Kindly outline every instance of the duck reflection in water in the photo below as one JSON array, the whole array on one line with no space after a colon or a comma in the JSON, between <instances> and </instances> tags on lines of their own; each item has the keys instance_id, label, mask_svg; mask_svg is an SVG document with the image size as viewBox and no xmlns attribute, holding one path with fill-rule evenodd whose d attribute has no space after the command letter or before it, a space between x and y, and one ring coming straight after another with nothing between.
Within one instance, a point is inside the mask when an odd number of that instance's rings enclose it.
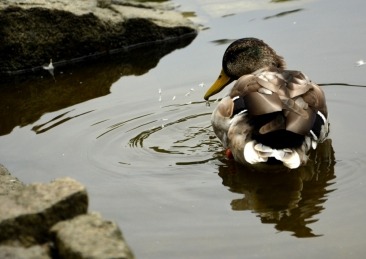
<instances>
[{"instance_id":1,"label":"duck reflection in water","mask_svg":"<svg viewBox=\"0 0 366 259\"><path fill-rule=\"evenodd\" d=\"M250 210L257 214L262 223L270 224L274 224L276 229L280 231L291 231L295 237L314 237L323 235L321 234L315 234L309 225L319 220L313 217L320 213L324 208L323 204L326 200L327 194L335 190L328 186L333 184L335 179L334 170L335 161L334 152L329 138L325 142L319 145L317 150L313 150L310 154L307 165L291 171L282 165L270 165L261 164L259 167L247 166L237 163L233 160L225 160L223 165L219 167L219 175L223 180L223 185L227 186L231 192L244 194L243 199L236 199L231 202L232 210L237 211Z\"/></svg>"}]
</instances>

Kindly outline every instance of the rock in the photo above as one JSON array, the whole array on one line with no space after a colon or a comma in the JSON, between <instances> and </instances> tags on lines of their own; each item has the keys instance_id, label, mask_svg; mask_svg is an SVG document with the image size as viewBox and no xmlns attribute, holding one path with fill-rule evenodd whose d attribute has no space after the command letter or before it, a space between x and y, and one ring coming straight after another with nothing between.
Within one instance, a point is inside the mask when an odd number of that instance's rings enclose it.
<instances>
[{"instance_id":1,"label":"rock","mask_svg":"<svg viewBox=\"0 0 366 259\"><path fill-rule=\"evenodd\" d=\"M112 2L112 0L98 0L97 3L97 7L103 8L107 8L111 6Z\"/></svg>"},{"instance_id":2,"label":"rock","mask_svg":"<svg viewBox=\"0 0 366 259\"><path fill-rule=\"evenodd\" d=\"M94 213L92 214L81 215L67 221L61 222L52 227L51 232L53 234L55 246L59 256L62 258L92 258L96 259L109 258L123 259L128 258L133 258L132 253L128 246L123 239L122 233L117 225L110 221L103 220L99 214Z\"/></svg>"},{"instance_id":3,"label":"rock","mask_svg":"<svg viewBox=\"0 0 366 259\"><path fill-rule=\"evenodd\" d=\"M88 199L85 187L76 181L70 178L57 179L48 184L37 184L25 185L11 175L6 168L0 164L0 258L38 259L59 258L124 258L129 259L133 258L133 254L124 239L121 231L115 223L102 219L98 213L87 213Z\"/></svg>"},{"instance_id":4,"label":"rock","mask_svg":"<svg viewBox=\"0 0 366 259\"><path fill-rule=\"evenodd\" d=\"M3 0L0 4L0 44L0 74L12 74L40 69L52 59L55 66L63 64L67 61L81 60L93 56L113 53L117 50L129 48L148 43L176 39L180 37L196 35L196 28L180 14L165 7L157 8L157 5L148 5L130 1L86 0L82 1L64 0L56 0L52 1L42 0Z\"/></svg>"},{"instance_id":5,"label":"rock","mask_svg":"<svg viewBox=\"0 0 366 259\"><path fill-rule=\"evenodd\" d=\"M2 165L0 163L0 196L10 195L18 192L26 186L15 177L11 176L9 171Z\"/></svg>"},{"instance_id":6,"label":"rock","mask_svg":"<svg viewBox=\"0 0 366 259\"><path fill-rule=\"evenodd\" d=\"M32 246L27 248L23 247L16 247L10 246L0 245L0 258L3 259L50 259L50 251L49 247L45 245L41 246Z\"/></svg>"},{"instance_id":7,"label":"rock","mask_svg":"<svg viewBox=\"0 0 366 259\"><path fill-rule=\"evenodd\" d=\"M54 181L48 184L33 184L26 186L19 192L6 196L0 196L0 242L12 243L17 242L27 246L39 243L43 243L47 242L49 229L56 223L63 220L69 219L81 214L86 213L88 204L88 199L85 187L71 178L62 178Z\"/></svg>"}]
</instances>

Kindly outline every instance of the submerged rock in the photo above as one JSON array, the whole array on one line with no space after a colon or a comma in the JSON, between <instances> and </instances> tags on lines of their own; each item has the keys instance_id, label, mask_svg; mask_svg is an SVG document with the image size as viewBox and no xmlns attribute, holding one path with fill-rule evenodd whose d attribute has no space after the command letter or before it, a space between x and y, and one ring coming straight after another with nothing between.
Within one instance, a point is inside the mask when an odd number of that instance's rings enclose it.
<instances>
[{"instance_id":1,"label":"submerged rock","mask_svg":"<svg viewBox=\"0 0 366 259\"><path fill-rule=\"evenodd\" d=\"M54 235L56 249L60 258L92 258L96 259L103 258L107 258L126 259L133 258L132 252L124 241L122 235L122 233L117 225L110 221L103 220L99 214L94 213L92 214L80 215L71 220L61 222L55 225L51 230Z\"/></svg>"},{"instance_id":2,"label":"submerged rock","mask_svg":"<svg viewBox=\"0 0 366 259\"><path fill-rule=\"evenodd\" d=\"M0 3L0 42L0 74L11 74L30 71L31 69L40 68L52 59L54 63L65 64L65 61L75 60L97 55L103 55L142 44L173 39L189 35L195 35L196 31L192 23L177 12L160 7L130 1L88 0L83 1L61 0L50 1L42 0L5 0Z\"/></svg>"}]
</instances>

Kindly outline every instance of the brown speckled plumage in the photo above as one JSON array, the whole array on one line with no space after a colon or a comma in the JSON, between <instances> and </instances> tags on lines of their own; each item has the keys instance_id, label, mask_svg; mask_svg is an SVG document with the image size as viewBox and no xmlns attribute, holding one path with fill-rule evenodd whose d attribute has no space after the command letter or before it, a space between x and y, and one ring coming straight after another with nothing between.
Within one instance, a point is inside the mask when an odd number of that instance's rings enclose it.
<instances>
[{"instance_id":1,"label":"brown speckled plumage","mask_svg":"<svg viewBox=\"0 0 366 259\"><path fill-rule=\"evenodd\" d=\"M212 114L212 123L214 131L225 147L229 147L236 161L244 163L248 162L252 164L267 161L269 157L273 157L283 162L284 165L290 168L295 168L306 163L309 150L325 139L329 131L327 118L328 114L324 93L320 87L314 83L302 72L290 70L285 70L285 63L282 57L278 56L275 51L262 41L254 38L244 38L234 42L228 47L223 56L222 71L218 79L206 93L205 99L219 92L232 81L237 80L227 97L223 98ZM244 114L233 115L234 105L233 99L238 97L243 98L246 108ZM317 119L322 121L323 124L318 137L313 133L314 124Z\"/></svg>"}]
</instances>

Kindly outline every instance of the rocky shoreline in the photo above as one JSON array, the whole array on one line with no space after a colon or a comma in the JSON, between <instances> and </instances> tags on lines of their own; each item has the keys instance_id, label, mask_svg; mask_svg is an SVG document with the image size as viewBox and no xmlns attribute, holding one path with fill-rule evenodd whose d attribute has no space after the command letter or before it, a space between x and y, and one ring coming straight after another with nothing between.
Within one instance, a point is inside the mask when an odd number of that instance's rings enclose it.
<instances>
[{"instance_id":1,"label":"rocky shoreline","mask_svg":"<svg viewBox=\"0 0 366 259\"><path fill-rule=\"evenodd\" d=\"M185 46L193 40L197 33L197 27L166 3L151 3L123 0L85 0L81 1L63 0L2 0L0 4L0 75L3 83L15 75L22 74L26 76L30 73L41 69L52 60L54 67L61 67L69 64L112 55L119 66L114 66L106 80L112 81L122 74L141 73L155 66L161 57L177 48ZM88 212L88 197L86 189L83 185L68 177L57 179L49 183L37 183L26 185L11 175L7 169L0 164L0 258L134 258L133 254L124 239L121 231L115 223L104 219L98 213ZM151 60L140 60L138 53L142 51L151 53ZM134 63L139 64L138 70L129 71Z\"/></svg>"},{"instance_id":2,"label":"rocky shoreline","mask_svg":"<svg viewBox=\"0 0 366 259\"><path fill-rule=\"evenodd\" d=\"M147 4L133 1L111 0L88 0L84 1L58 0L49 1L43 0L5 0L0 3L0 35L2 39L0 43L0 75L11 75L28 72L40 69L52 59L53 63L61 65L76 61L84 60L90 57L112 54L119 51L161 41L177 40L182 37L195 37L197 31L194 24L166 4Z\"/></svg>"},{"instance_id":3,"label":"rocky shoreline","mask_svg":"<svg viewBox=\"0 0 366 259\"><path fill-rule=\"evenodd\" d=\"M0 164L0 258L35 258L39 259L58 258L133 258L133 254L124 239L121 231L115 223L104 219L97 213L88 211L88 197L86 189L83 185L70 178L57 179L48 184L40 183L26 185L11 175L7 169Z\"/></svg>"}]
</instances>

